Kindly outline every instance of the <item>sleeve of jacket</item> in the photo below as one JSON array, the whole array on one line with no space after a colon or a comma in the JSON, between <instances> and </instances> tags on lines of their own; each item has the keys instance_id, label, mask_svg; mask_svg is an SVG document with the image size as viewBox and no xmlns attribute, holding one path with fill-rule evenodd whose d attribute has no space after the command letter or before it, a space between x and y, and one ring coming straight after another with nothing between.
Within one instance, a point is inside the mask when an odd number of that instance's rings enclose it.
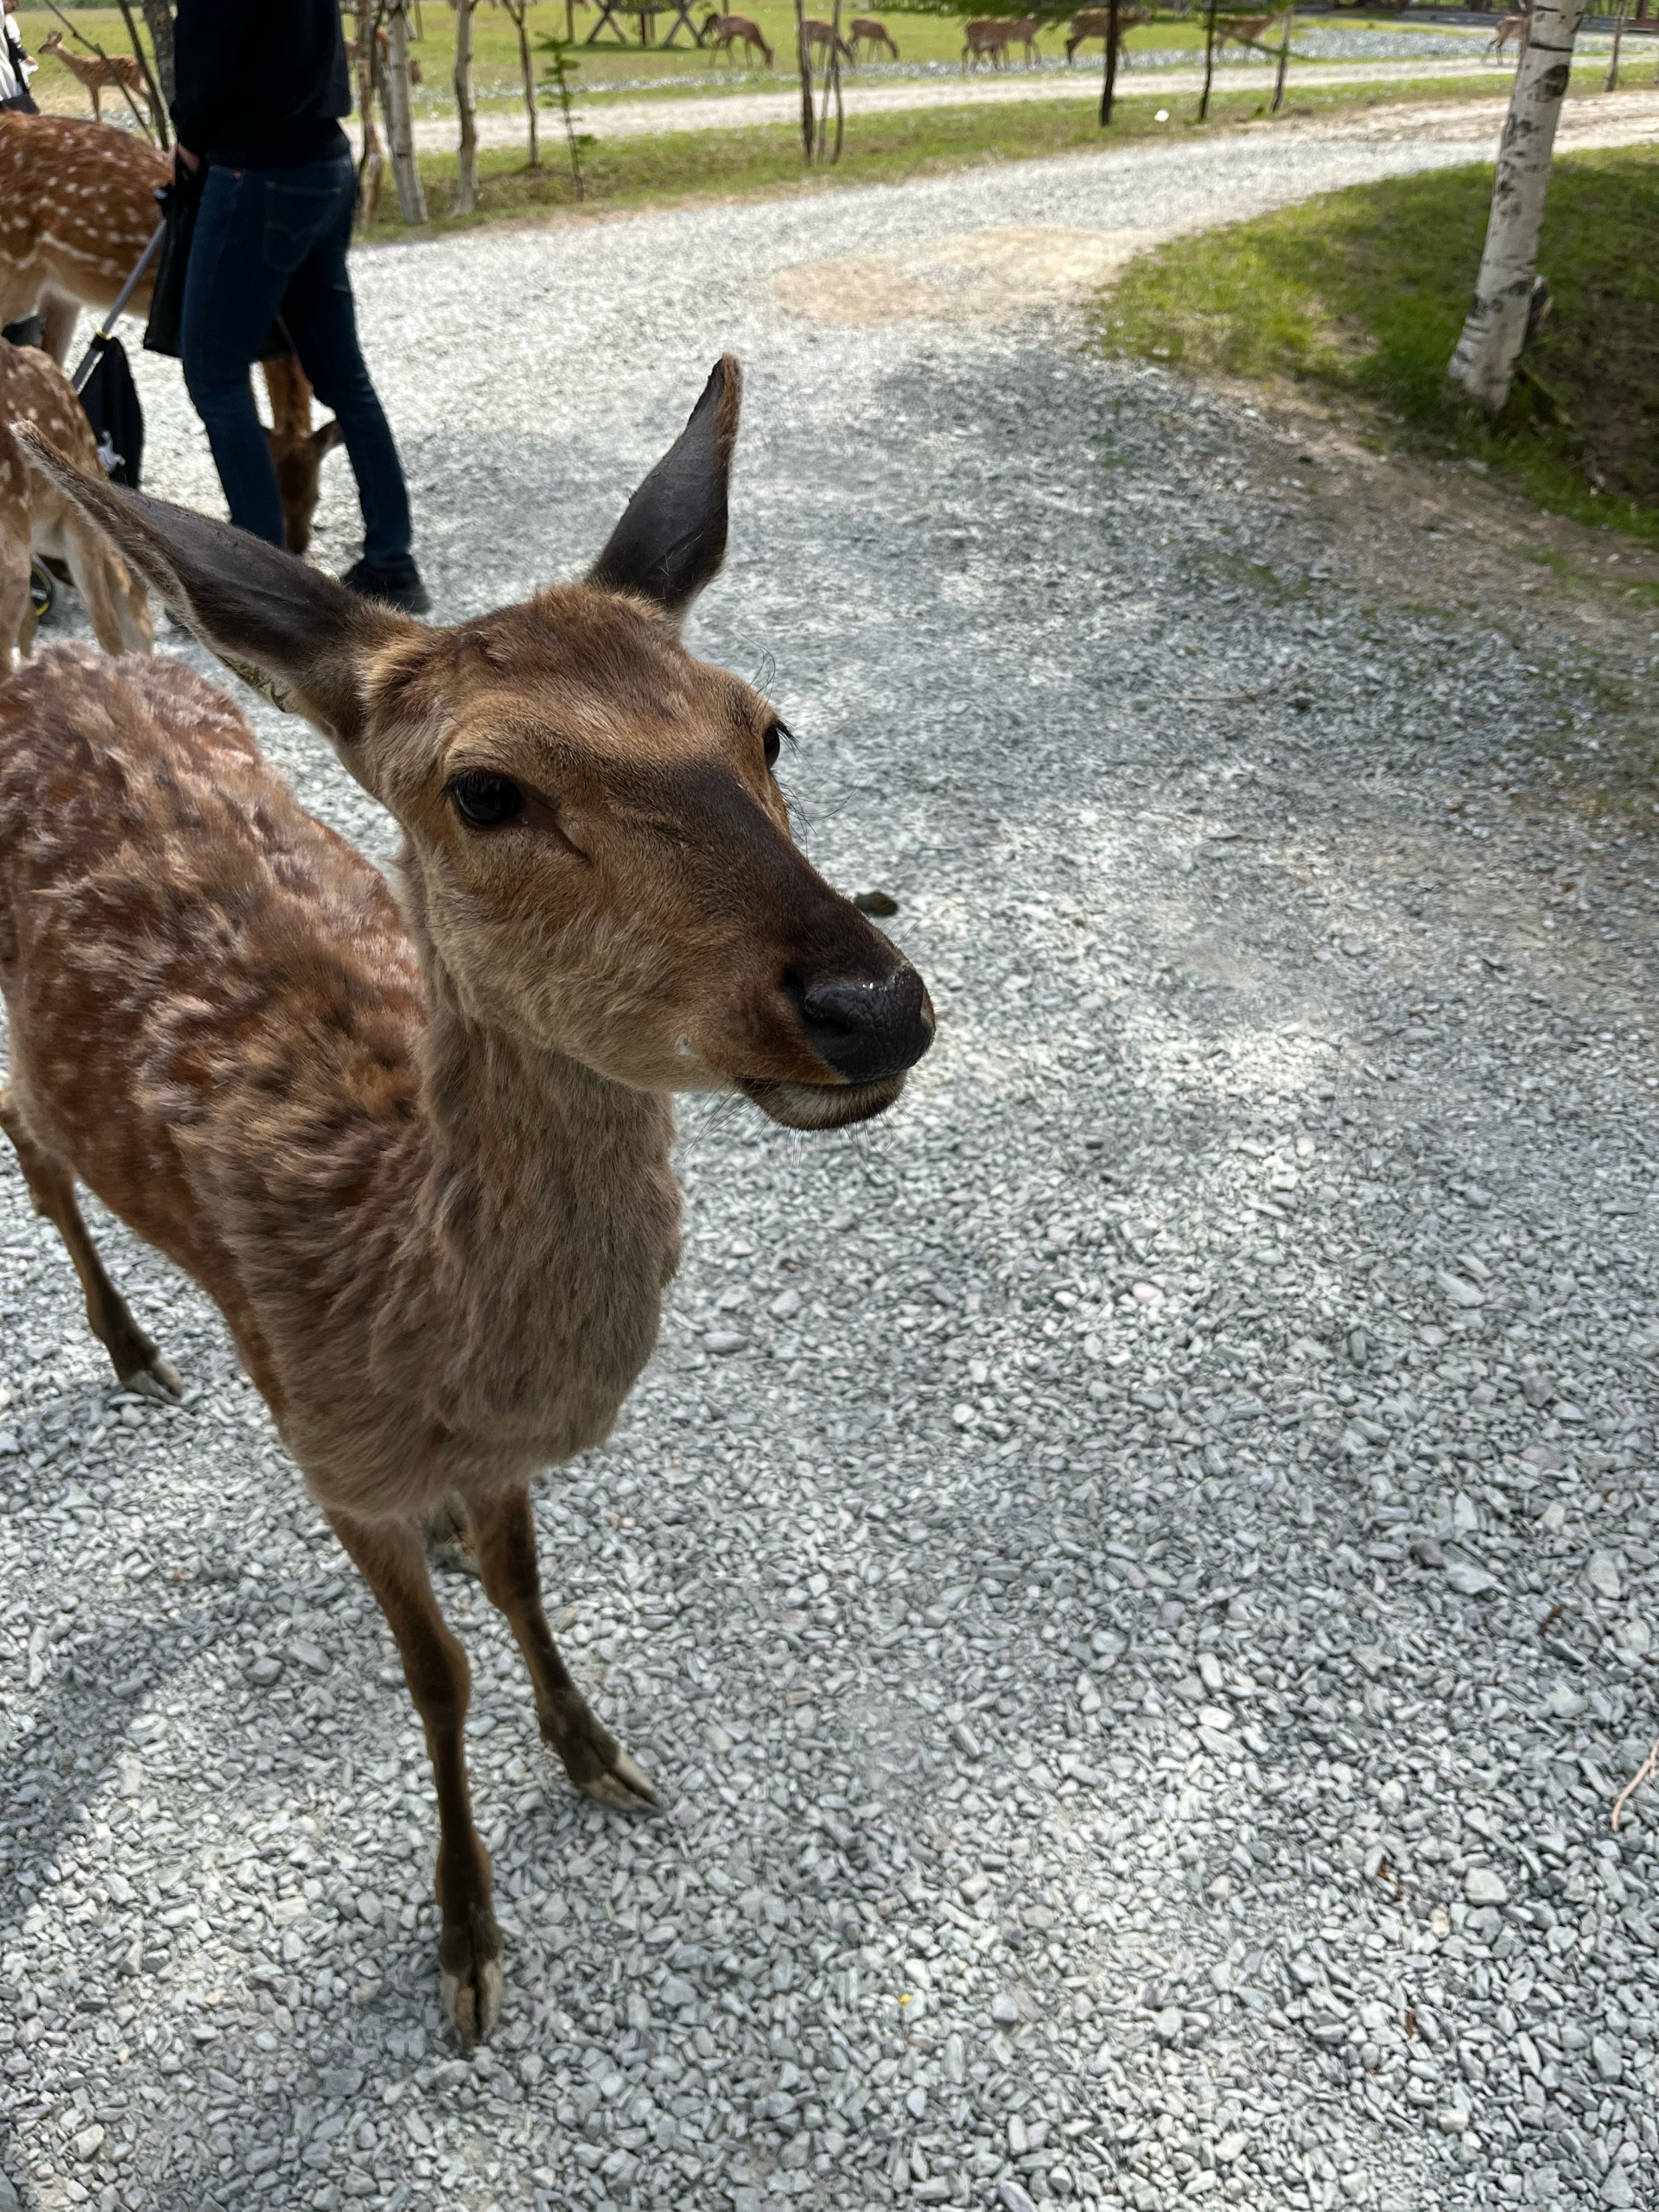
<instances>
[{"instance_id":1,"label":"sleeve of jacket","mask_svg":"<svg viewBox=\"0 0 1659 2212\"><path fill-rule=\"evenodd\" d=\"M195 152L212 143L217 128L235 109L239 62L257 9L270 0L178 0L175 32L175 96L170 109L180 143Z\"/></svg>"}]
</instances>

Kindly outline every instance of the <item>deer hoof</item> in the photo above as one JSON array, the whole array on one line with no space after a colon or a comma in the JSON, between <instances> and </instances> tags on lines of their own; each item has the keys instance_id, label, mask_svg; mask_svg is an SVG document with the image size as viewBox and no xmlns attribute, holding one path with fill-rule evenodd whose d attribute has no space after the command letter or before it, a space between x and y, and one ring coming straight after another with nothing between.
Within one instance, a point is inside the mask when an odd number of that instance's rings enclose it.
<instances>
[{"instance_id":1,"label":"deer hoof","mask_svg":"<svg viewBox=\"0 0 1659 2212\"><path fill-rule=\"evenodd\" d=\"M594 1776L579 1785L586 1796L611 1809L631 1811L653 1808L660 1802L658 1793L639 1765L620 1747L613 1754L610 1770Z\"/></svg>"},{"instance_id":2,"label":"deer hoof","mask_svg":"<svg viewBox=\"0 0 1659 2212\"><path fill-rule=\"evenodd\" d=\"M499 2017L505 1984L499 1936L494 1936L494 1953L486 1952L474 1942L472 1957L458 1967L443 1967L442 1975L443 2004L462 2050L469 2053L492 2033Z\"/></svg>"},{"instance_id":3,"label":"deer hoof","mask_svg":"<svg viewBox=\"0 0 1659 2212\"><path fill-rule=\"evenodd\" d=\"M152 1357L148 1366L123 1379L123 1387L137 1395L168 1403L176 1402L182 1396L183 1384L178 1371L164 1357L156 1352Z\"/></svg>"}]
</instances>

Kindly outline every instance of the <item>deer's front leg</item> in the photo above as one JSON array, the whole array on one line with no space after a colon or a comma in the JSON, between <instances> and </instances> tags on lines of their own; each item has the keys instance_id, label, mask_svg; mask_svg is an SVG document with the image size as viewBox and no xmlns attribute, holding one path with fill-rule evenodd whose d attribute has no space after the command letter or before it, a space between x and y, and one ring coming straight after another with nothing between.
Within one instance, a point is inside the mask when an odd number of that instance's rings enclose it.
<instances>
[{"instance_id":1,"label":"deer's front leg","mask_svg":"<svg viewBox=\"0 0 1659 2212\"><path fill-rule=\"evenodd\" d=\"M531 1680L542 1736L561 1759L575 1785L594 1800L614 1809L635 1810L658 1804L658 1794L642 1770L596 1719L567 1669L551 1636L541 1595L533 1519L528 1491L522 1488L467 1504L479 1568L489 1599L507 1619L524 1658Z\"/></svg>"},{"instance_id":2,"label":"deer's front leg","mask_svg":"<svg viewBox=\"0 0 1659 2212\"><path fill-rule=\"evenodd\" d=\"M444 2001L462 2046L468 2050L491 2032L499 2014L503 1988L502 1944L493 1911L491 1859L474 1825L462 1735L471 1687L467 1656L446 1624L429 1580L420 1534L413 1525L367 1523L331 1513L331 1525L372 1590L395 1637L412 1700L423 1721L437 1793L440 1829L435 1886L442 1922L440 1955Z\"/></svg>"}]
</instances>

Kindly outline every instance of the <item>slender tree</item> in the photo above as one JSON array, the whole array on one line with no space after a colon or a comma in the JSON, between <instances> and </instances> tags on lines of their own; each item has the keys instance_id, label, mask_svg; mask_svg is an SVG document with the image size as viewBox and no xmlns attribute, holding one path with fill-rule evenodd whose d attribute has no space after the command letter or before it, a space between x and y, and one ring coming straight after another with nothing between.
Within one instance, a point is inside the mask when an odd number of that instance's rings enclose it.
<instances>
[{"instance_id":1,"label":"slender tree","mask_svg":"<svg viewBox=\"0 0 1659 2212\"><path fill-rule=\"evenodd\" d=\"M369 0L358 0L355 7L357 96L364 140L359 163L359 223L365 229L372 226L377 216L385 158L376 119L376 108L379 88L378 41L381 9Z\"/></svg>"},{"instance_id":2,"label":"slender tree","mask_svg":"<svg viewBox=\"0 0 1659 2212\"><path fill-rule=\"evenodd\" d=\"M1120 0L1108 0L1107 13L1108 17L1099 121L1101 128L1108 127L1112 122L1118 54Z\"/></svg>"},{"instance_id":3,"label":"slender tree","mask_svg":"<svg viewBox=\"0 0 1659 2212\"><path fill-rule=\"evenodd\" d=\"M407 225L425 224L428 213L414 143L409 44L410 41L409 0L387 0L386 20L389 48L385 72L392 169L402 218Z\"/></svg>"},{"instance_id":4,"label":"slender tree","mask_svg":"<svg viewBox=\"0 0 1659 2212\"><path fill-rule=\"evenodd\" d=\"M156 73L164 100L170 104L176 92L174 52L174 13L172 0L142 0L142 11L149 33L154 54Z\"/></svg>"},{"instance_id":5,"label":"slender tree","mask_svg":"<svg viewBox=\"0 0 1659 2212\"><path fill-rule=\"evenodd\" d=\"M1276 67L1274 88L1269 111L1274 114L1280 112L1284 99L1294 9L1294 0L1285 0L1284 17Z\"/></svg>"},{"instance_id":6,"label":"slender tree","mask_svg":"<svg viewBox=\"0 0 1659 2212\"><path fill-rule=\"evenodd\" d=\"M1198 114L1199 121L1207 120L1211 93L1218 0L1208 0L1205 21L1205 74Z\"/></svg>"},{"instance_id":7,"label":"slender tree","mask_svg":"<svg viewBox=\"0 0 1659 2212\"><path fill-rule=\"evenodd\" d=\"M1500 145L1489 226L1471 307L1449 367L1449 378L1491 416L1505 404L1528 330L1554 137L1562 101L1568 86L1574 45L1586 0L1534 0L1529 42L1516 72L1509 113Z\"/></svg>"},{"instance_id":8,"label":"slender tree","mask_svg":"<svg viewBox=\"0 0 1659 2212\"><path fill-rule=\"evenodd\" d=\"M477 0L454 0L456 19L453 79L460 129L456 181L452 212L457 215L469 213L476 208L478 188L478 140L473 79L474 16Z\"/></svg>"},{"instance_id":9,"label":"slender tree","mask_svg":"<svg viewBox=\"0 0 1659 2212\"><path fill-rule=\"evenodd\" d=\"M529 143L528 167L533 171L540 168L538 120L535 92L534 72L527 25L528 0L501 0L516 29L518 47L523 93L527 115Z\"/></svg>"},{"instance_id":10,"label":"slender tree","mask_svg":"<svg viewBox=\"0 0 1659 2212\"><path fill-rule=\"evenodd\" d=\"M802 106L801 121L804 161L810 165L813 162L817 135L817 128L813 99L813 80L810 54L805 31L803 0L794 0L798 43L798 59L800 78Z\"/></svg>"},{"instance_id":11,"label":"slender tree","mask_svg":"<svg viewBox=\"0 0 1659 2212\"><path fill-rule=\"evenodd\" d=\"M1618 89L1622 41L1629 13L1629 0L1619 0L1615 16L1613 41L1604 89L1610 92Z\"/></svg>"},{"instance_id":12,"label":"slender tree","mask_svg":"<svg viewBox=\"0 0 1659 2212\"><path fill-rule=\"evenodd\" d=\"M167 105L162 94L156 75L137 27L130 0L119 0L120 10L133 53L143 78L156 136L162 150L168 150L171 143Z\"/></svg>"}]
</instances>

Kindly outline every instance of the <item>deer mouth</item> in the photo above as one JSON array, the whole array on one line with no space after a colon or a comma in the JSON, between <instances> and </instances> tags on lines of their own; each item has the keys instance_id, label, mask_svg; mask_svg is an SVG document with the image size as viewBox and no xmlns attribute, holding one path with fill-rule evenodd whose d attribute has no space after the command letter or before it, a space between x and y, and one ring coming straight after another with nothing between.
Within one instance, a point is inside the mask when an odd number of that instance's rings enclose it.
<instances>
[{"instance_id":1,"label":"deer mouth","mask_svg":"<svg viewBox=\"0 0 1659 2212\"><path fill-rule=\"evenodd\" d=\"M824 1131L852 1126L880 1116L897 1100L906 1085L906 1071L865 1082L818 1084L759 1078L738 1077L737 1088L772 1120L783 1126L804 1131Z\"/></svg>"}]
</instances>

